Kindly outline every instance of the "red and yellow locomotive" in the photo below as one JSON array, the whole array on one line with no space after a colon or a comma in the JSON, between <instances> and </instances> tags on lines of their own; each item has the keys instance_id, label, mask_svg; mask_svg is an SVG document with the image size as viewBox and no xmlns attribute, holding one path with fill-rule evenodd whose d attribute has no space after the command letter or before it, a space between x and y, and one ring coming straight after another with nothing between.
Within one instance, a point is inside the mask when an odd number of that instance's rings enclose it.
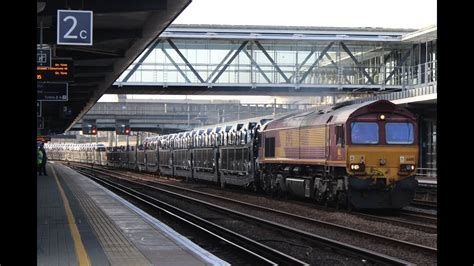
<instances>
[{"instance_id":1,"label":"red and yellow locomotive","mask_svg":"<svg viewBox=\"0 0 474 266\"><path fill-rule=\"evenodd\" d=\"M258 163L261 170L259 177L259 185L266 191L291 194L302 197L313 198L320 203L330 203L363 209L370 208L401 208L408 205L413 198L417 184L415 177L416 164L418 160L417 118L405 109L385 100L378 101L334 107L324 110L307 112L280 118L269 122L262 132L259 146Z\"/></svg>"}]
</instances>

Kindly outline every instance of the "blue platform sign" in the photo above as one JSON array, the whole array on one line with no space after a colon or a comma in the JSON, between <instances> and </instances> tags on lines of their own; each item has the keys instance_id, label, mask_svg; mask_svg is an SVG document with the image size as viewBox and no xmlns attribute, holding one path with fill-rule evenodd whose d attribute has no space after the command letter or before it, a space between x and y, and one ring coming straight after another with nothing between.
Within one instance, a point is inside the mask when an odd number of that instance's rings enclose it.
<instances>
[{"instance_id":1,"label":"blue platform sign","mask_svg":"<svg viewBox=\"0 0 474 266\"><path fill-rule=\"evenodd\" d=\"M92 45L93 39L93 11L73 10L57 10L57 44L64 45Z\"/></svg>"}]
</instances>

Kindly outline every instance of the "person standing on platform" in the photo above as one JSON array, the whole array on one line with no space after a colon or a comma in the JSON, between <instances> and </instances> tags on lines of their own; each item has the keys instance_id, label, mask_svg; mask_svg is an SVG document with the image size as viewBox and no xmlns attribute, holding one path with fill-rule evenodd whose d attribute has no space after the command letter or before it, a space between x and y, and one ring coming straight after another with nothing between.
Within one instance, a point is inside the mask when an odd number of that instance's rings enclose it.
<instances>
[{"instance_id":1,"label":"person standing on platform","mask_svg":"<svg viewBox=\"0 0 474 266\"><path fill-rule=\"evenodd\" d=\"M39 175L47 175L46 170L47 155L45 150L44 147L44 143L41 143L38 152L38 167Z\"/></svg>"},{"instance_id":2,"label":"person standing on platform","mask_svg":"<svg viewBox=\"0 0 474 266\"><path fill-rule=\"evenodd\" d=\"M43 154L40 150L40 146L38 142L37 151L37 170L39 175L41 175L41 167Z\"/></svg>"}]
</instances>

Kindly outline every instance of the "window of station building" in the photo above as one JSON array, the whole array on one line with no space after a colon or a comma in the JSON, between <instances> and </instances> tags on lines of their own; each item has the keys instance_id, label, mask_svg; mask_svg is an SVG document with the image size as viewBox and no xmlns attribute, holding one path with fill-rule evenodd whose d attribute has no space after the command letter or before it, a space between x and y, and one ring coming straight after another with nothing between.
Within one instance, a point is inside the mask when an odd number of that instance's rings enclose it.
<instances>
[{"instance_id":1,"label":"window of station building","mask_svg":"<svg viewBox=\"0 0 474 266\"><path fill-rule=\"evenodd\" d=\"M341 126L337 126L335 127L336 141L336 145L341 145L343 148L345 143L344 136L344 129L342 125Z\"/></svg>"},{"instance_id":2,"label":"window of station building","mask_svg":"<svg viewBox=\"0 0 474 266\"><path fill-rule=\"evenodd\" d=\"M275 157L275 137L270 137L272 138L265 138L265 157Z\"/></svg>"}]
</instances>

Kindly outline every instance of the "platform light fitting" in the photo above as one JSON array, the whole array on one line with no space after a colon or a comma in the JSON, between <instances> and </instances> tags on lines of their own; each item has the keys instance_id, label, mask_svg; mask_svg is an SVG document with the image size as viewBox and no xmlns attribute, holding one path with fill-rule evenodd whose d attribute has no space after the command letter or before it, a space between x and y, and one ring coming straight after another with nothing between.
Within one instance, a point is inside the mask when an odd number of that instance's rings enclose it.
<instances>
[{"instance_id":1,"label":"platform light fitting","mask_svg":"<svg viewBox=\"0 0 474 266\"><path fill-rule=\"evenodd\" d=\"M46 4L46 2L37 2L37 13L38 13L42 12L45 8Z\"/></svg>"}]
</instances>

